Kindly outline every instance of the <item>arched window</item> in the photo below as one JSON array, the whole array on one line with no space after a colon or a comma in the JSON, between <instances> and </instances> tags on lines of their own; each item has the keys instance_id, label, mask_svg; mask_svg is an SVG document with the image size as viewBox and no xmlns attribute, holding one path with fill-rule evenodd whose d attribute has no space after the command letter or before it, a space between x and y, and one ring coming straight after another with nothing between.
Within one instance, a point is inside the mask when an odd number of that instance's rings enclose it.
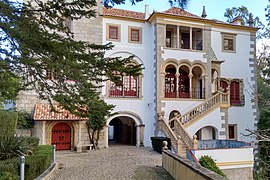
<instances>
[{"instance_id":1,"label":"arched window","mask_svg":"<svg viewBox=\"0 0 270 180\"><path fill-rule=\"evenodd\" d=\"M109 97L117 97L138 98L139 96L139 78L138 76L126 75L125 76L121 76L121 81L118 83L117 84L111 81L110 83L109 92ZM117 73L116 72L115 76L119 76L121 75L117 75Z\"/></svg>"},{"instance_id":2,"label":"arched window","mask_svg":"<svg viewBox=\"0 0 270 180\"><path fill-rule=\"evenodd\" d=\"M226 93L227 92L228 84L226 81L222 80L221 82L220 80L220 87L222 88L224 93Z\"/></svg>"},{"instance_id":3,"label":"arched window","mask_svg":"<svg viewBox=\"0 0 270 180\"><path fill-rule=\"evenodd\" d=\"M173 65L169 65L166 67L165 84L165 98L176 98L176 69Z\"/></svg>"},{"instance_id":4,"label":"arched window","mask_svg":"<svg viewBox=\"0 0 270 180\"><path fill-rule=\"evenodd\" d=\"M232 81L234 82L231 82L230 87L230 100L232 105L239 105L240 103L240 83L236 81Z\"/></svg>"},{"instance_id":5,"label":"arched window","mask_svg":"<svg viewBox=\"0 0 270 180\"><path fill-rule=\"evenodd\" d=\"M190 97L189 92L190 92L189 87L189 78L188 74L189 75L188 71L189 71L188 67L184 66L182 66L179 70L179 97L182 98L188 98Z\"/></svg>"}]
</instances>

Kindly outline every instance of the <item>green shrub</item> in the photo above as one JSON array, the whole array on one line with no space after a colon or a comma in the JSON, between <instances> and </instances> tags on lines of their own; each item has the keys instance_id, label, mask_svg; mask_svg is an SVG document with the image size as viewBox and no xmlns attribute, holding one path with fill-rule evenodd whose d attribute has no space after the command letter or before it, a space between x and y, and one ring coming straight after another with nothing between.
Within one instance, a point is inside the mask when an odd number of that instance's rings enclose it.
<instances>
[{"instance_id":1,"label":"green shrub","mask_svg":"<svg viewBox=\"0 0 270 180\"><path fill-rule=\"evenodd\" d=\"M151 137L152 144L152 148L156 151L160 153L162 153L163 143L163 141L167 141L168 142L168 146L167 146L170 151L171 149L171 142L170 138L164 137Z\"/></svg>"},{"instance_id":2,"label":"green shrub","mask_svg":"<svg viewBox=\"0 0 270 180\"><path fill-rule=\"evenodd\" d=\"M37 146L36 150L32 156L28 156L26 157L25 168L25 179L30 180L34 179L44 172L50 165L52 161L52 146L48 145ZM14 159L3 160L5 161L0 161L0 173L0 180L6 178L7 180L14 180L18 179L19 169L19 158L12 158ZM12 178L8 179L8 177Z\"/></svg>"},{"instance_id":3,"label":"green shrub","mask_svg":"<svg viewBox=\"0 0 270 180\"><path fill-rule=\"evenodd\" d=\"M220 169L216 164L213 159L209 156L203 156L199 159L199 163L202 164L200 165L210 170L215 172L220 175L226 177L226 176Z\"/></svg>"},{"instance_id":4,"label":"green shrub","mask_svg":"<svg viewBox=\"0 0 270 180\"><path fill-rule=\"evenodd\" d=\"M14 136L17 122L18 116L16 112L13 112L4 110L0 110L0 137L5 136Z\"/></svg>"},{"instance_id":5,"label":"green shrub","mask_svg":"<svg viewBox=\"0 0 270 180\"><path fill-rule=\"evenodd\" d=\"M34 149L37 147L36 140L37 142L36 138L32 138L19 136L3 136L1 137L0 138L0 160L4 160L9 159L23 155L28 155L33 154Z\"/></svg>"},{"instance_id":6,"label":"green shrub","mask_svg":"<svg viewBox=\"0 0 270 180\"><path fill-rule=\"evenodd\" d=\"M17 112L18 114L17 128L20 129L25 129L32 128L34 124L34 122L31 116L31 114L25 111L19 111Z\"/></svg>"}]
</instances>

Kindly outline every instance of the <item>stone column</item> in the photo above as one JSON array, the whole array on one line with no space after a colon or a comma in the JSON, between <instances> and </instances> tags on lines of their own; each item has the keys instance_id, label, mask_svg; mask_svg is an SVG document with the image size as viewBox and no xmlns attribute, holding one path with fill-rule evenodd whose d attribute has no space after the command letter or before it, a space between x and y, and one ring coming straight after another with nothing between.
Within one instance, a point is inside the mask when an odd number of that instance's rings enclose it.
<instances>
[{"instance_id":1,"label":"stone column","mask_svg":"<svg viewBox=\"0 0 270 180\"><path fill-rule=\"evenodd\" d=\"M104 147L106 148L110 147L108 145L108 133L109 127L110 126L106 125L104 127Z\"/></svg>"},{"instance_id":2,"label":"stone column","mask_svg":"<svg viewBox=\"0 0 270 180\"><path fill-rule=\"evenodd\" d=\"M179 39L180 41L179 37L180 39L179 30L179 26L177 26L177 37L176 44L177 42L176 47L177 48L181 47L179 45Z\"/></svg>"},{"instance_id":3,"label":"stone column","mask_svg":"<svg viewBox=\"0 0 270 180\"><path fill-rule=\"evenodd\" d=\"M190 27L190 50L192 50L192 27Z\"/></svg>"},{"instance_id":4,"label":"stone column","mask_svg":"<svg viewBox=\"0 0 270 180\"><path fill-rule=\"evenodd\" d=\"M140 125L140 145L144 145L144 129L145 125Z\"/></svg>"},{"instance_id":5,"label":"stone column","mask_svg":"<svg viewBox=\"0 0 270 180\"><path fill-rule=\"evenodd\" d=\"M42 145L46 145L46 121L42 121Z\"/></svg>"},{"instance_id":6,"label":"stone column","mask_svg":"<svg viewBox=\"0 0 270 180\"><path fill-rule=\"evenodd\" d=\"M176 75L176 98L180 97L179 94L179 78L180 74L178 72Z\"/></svg>"},{"instance_id":7,"label":"stone column","mask_svg":"<svg viewBox=\"0 0 270 180\"><path fill-rule=\"evenodd\" d=\"M136 146L139 147L140 147L140 127L138 124L136 127Z\"/></svg>"},{"instance_id":8,"label":"stone column","mask_svg":"<svg viewBox=\"0 0 270 180\"><path fill-rule=\"evenodd\" d=\"M202 91L203 97L201 98L205 98L205 75L203 75L201 76L202 82L202 90L203 92Z\"/></svg>"},{"instance_id":9,"label":"stone column","mask_svg":"<svg viewBox=\"0 0 270 180\"><path fill-rule=\"evenodd\" d=\"M77 124L79 124L78 129L78 139L77 148L77 152L82 152L82 141L81 143L82 139L82 136L81 138L82 134L82 121L78 121L80 122Z\"/></svg>"},{"instance_id":10,"label":"stone column","mask_svg":"<svg viewBox=\"0 0 270 180\"><path fill-rule=\"evenodd\" d=\"M189 95L191 99L192 97L192 79L193 75L191 74L188 75L189 79L189 87L190 91L189 89L190 94Z\"/></svg>"}]
</instances>

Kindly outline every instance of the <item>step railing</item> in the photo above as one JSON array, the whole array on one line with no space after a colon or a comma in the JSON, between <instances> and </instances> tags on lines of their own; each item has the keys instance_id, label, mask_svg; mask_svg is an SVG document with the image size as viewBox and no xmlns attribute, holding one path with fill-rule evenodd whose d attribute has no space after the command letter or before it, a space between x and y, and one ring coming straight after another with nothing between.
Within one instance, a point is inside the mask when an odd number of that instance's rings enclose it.
<instances>
[{"instance_id":1,"label":"step railing","mask_svg":"<svg viewBox=\"0 0 270 180\"><path fill-rule=\"evenodd\" d=\"M186 149L190 149L193 148L193 141L189 134L188 133L180 122L176 120L175 123L174 131L173 131L176 135L179 138L177 139L181 139L184 144Z\"/></svg>"},{"instance_id":2,"label":"step railing","mask_svg":"<svg viewBox=\"0 0 270 180\"><path fill-rule=\"evenodd\" d=\"M184 124L193 120L203 115L221 104L229 104L230 102L229 97L230 99L229 93L226 93L220 92L218 93L202 103L197 106L191 110L186 113L182 115L177 115L176 118L179 121L183 124ZM175 117L169 120L169 124L175 124Z\"/></svg>"}]
</instances>

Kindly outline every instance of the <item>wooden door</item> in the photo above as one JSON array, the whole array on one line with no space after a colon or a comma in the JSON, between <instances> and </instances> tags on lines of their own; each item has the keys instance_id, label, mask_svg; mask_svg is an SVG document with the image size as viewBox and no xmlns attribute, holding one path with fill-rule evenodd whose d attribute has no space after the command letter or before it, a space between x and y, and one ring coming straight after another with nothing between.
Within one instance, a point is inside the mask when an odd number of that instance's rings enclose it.
<instances>
[{"instance_id":1,"label":"wooden door","mask_svg":"<svg viewBox=\"0 0 270 180\"><path fill-rule=\"evenodd\" d=\"M71 130L70 126L66 123L62 122L58 123L52 128L52 135L51 142L52 146L54 143L56 146L56 150L70 150L71 148Z\"/></svg>"}]
</instances>

